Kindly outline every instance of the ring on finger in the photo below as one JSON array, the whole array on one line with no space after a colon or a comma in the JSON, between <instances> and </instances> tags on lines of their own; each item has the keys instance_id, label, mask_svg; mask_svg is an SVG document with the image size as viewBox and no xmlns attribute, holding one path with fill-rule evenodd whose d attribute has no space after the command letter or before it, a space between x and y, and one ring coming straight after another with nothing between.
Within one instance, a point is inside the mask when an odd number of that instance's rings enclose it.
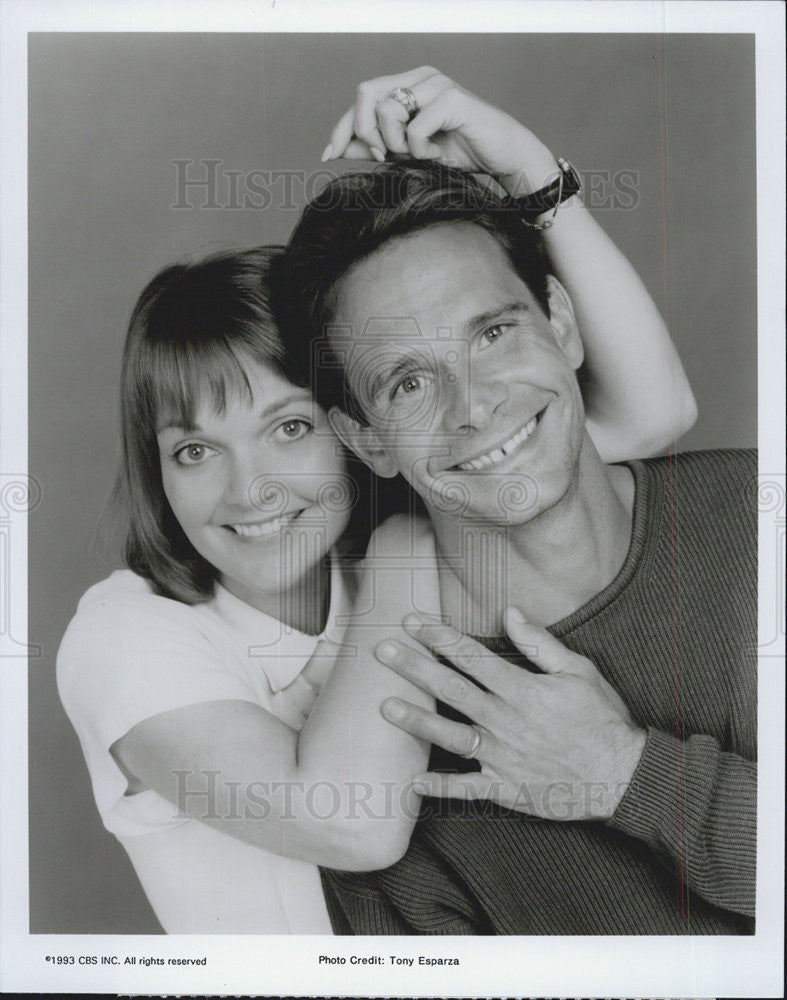
<instances>
[{"instance_id":1,"label":"ring on finger","mask_svg":"<svg viewBox=\"0 0 787 1000\"><path fill-rule=\"evenodd\" d=\"M410 120L421 110L417 100L411 89L404 87L396 87L391 91L389 96L400 104L407 112Z\"/></svg>"},{"instance_id":2,"label":"ring on finger","mask_svg":"<svg viewBox=\"0 0 787 1000\"><path fill-rule=\"evenodd\" d=\"M469 759L473 759L478 751L482 738L481 733L477 726L473 725L469 727L474 731L474 741L470 749L465 753L459 754L462 758Z\"/></svg>"}]
</instances>

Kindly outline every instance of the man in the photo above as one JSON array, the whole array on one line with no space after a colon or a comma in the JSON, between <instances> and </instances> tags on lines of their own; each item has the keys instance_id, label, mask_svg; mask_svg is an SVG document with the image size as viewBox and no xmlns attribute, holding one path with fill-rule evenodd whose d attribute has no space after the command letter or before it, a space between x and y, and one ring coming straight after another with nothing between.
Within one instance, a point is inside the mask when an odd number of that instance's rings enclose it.
<instances>
[{"instance_id":1,"label":"man","mask_svg":"<svg viewBox=\"0 0 787 1000\"><path fill-rule=\"evenodd\" d=\"M398 646L385 661L448 705L441 717L398 701L384 706L392 723L481 764L480 774L426 775L423 789L450 799L427 798L408 852L398 864L373 875L324 872L324 884L337 933L731 934L753 930L756 768L754 640L754 458L746 453L711 452L623 465L604 465L588 435L577 377L583 353L569 298L544 269L532 228L520 224L512 205L455 170L399 164L375 173L338 180L307 209L290 243L283 320L311 353L317 393L342 439L382 477L403 476L424 502L434 530L444 624L412 623L410 633L443 658L443 663ZM433 757L441 769L466 770L467 760Z\"/></svg>"}]
</instances>

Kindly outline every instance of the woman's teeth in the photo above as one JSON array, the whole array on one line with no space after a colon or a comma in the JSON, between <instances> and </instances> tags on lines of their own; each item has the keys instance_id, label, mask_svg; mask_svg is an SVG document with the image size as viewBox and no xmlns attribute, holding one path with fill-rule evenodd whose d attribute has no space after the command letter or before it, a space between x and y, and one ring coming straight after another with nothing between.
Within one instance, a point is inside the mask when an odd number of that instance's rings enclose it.
<instances>
[{"instance_id":1,"label":"woman's teeth","mask_svg":"<svg viewBox=\"0 0 787 1000\"><path fill-rule=\"evenodd\" d=\"M258 524L230 524L229 526L233 531L239 535L252 538L269 536L279 532L282 528L293 520L300 512L296 511L278 518Z\"/></svg>"},{"instance_id":2,"label":"woman's teeth","mask_svg":"<svg viewBox=\"0 0 787 1000\"><path fill-rule=\"evenodd\" d=\"M498 448L467 462L459 464L457 468L464 471L479 470L487 466L493 465L512 453L515 449L531 435L536 427L538 418L534 416L517 434Z\"/></svg>"}]
</instances>

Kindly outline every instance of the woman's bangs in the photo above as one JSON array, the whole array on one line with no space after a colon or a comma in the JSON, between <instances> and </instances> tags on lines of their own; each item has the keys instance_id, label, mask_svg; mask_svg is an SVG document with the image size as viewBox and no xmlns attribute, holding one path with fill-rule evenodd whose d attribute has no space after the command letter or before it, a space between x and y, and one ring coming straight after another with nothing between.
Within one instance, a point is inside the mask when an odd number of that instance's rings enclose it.
<instances>
[{"instance_id":1,"label":"woman's bangs","mask_svg":"<svg viewBox=\"0 0 787 1000\"><path fill-rule=\"evenodd\" d=\"M272 362L266 359L252 357L247 350L240 351L227 341L215 340L185 347L172 344L160 345L148 375L150 380L147 395L154 402L156 423L159 427L173 424L186 428L196 426L197 411L208 402L215 413L220 414L225 411L228 397L237 396L251 400L252 392L247 373L249 365Z\"/></svg>"}]
</instances>

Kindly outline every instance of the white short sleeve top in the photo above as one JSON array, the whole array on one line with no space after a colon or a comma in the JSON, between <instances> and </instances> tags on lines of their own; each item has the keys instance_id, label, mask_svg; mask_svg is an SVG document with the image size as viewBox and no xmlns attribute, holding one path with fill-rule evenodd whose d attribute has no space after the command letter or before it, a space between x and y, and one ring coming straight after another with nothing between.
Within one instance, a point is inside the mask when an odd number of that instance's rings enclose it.
<instances>
[{"instance_id":1,"label":"white short sleeve top","mask_svg":"<svg viewBox=\"0 0 787 1000\"><path fill-rule=\"evenodd\" d=\"M127 570L118 571L85 593L62 641L57 660L57 680L61 699L80 740L101 819L126 849L162 925L169 933L331 933L316 865L280 856L242 842L189 817L151 789L127 796L127 781L108 750L138 722L173 709L207 701L243 699L258 705L300 730L320 689L310 668L310 682L300 675L321 638L341 639L343 619L350 609L348 578L334 559L331 572L331 603L325 631L319 636L306 635L251 607L218 585L213 599L194 606L155 595L146 580ZM320 681L333 664L326 660Z\"/></svg>"}]
</instances>

